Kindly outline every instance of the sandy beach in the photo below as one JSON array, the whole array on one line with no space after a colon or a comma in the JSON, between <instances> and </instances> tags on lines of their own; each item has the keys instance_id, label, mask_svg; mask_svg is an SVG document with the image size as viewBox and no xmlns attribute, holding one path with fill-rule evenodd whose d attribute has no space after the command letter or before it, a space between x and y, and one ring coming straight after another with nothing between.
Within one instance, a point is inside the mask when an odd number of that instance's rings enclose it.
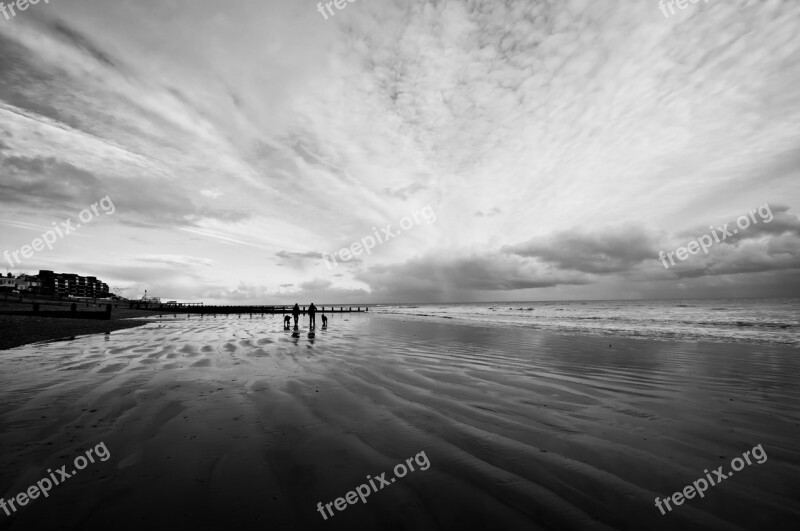
<instances>
[{"instance_id":1,"label":"sandy beach","mask_svg":"<svg viewBox=\"0 0 800 531\"><path fill-rule=\"evenodd\" d=\"M157 312L138 310L114 310L111 320L97 320L0 315L0 329L4 330L0 336L0 351L32 343L53 340L67 339L78 336L102 333L110 333L117 330L142 326L147 321L133 319L137 317L148 317L153 318L157 317Z\"/></svg>"},{"instance_id":2,"label":"sandy beach","mask_svg":"<svg viewBox=\"0 0 800 531\"><path fill-rule=\"evenodd\" d=\"M280 316L163 318L139 328L57 342L28 345L3 352L0 373L0 470L0 493L6 501L102 441L111 457L94 463L8 517L0 511L0 529L789 529L800 520L800 390L796 382L800 361L792 348L570 336L513 328L493 328L374 315L330 315L330 326L310 339L304 325L298 339L282 329ZM667 498L712 470L760 444L768 456L663 516L654 505L655 497ZM427 470L417 469L367 497L324 519L318 509L363 484L422 452L430 459Z\"/></svg>"}]
</instances>

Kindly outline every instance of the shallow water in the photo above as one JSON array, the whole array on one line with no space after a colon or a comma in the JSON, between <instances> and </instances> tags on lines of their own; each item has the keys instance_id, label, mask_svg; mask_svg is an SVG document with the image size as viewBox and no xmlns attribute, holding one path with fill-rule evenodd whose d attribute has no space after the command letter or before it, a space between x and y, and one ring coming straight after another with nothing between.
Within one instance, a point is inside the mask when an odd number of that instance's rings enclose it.
<instances>
[{"instance_id":1,"label":"shallow water","mask_svg":"<svg viewBox=\"0 0 800 531\"><path fill-rule=\"evenodd\" d=\"M733 342L800 347L800 299L686 299L682 300L582 301L398 305L384 305L373 308L375 312L458 320L486 326L517 326L559 332L590 335L634 337L672 341L679 340L720 342L727 343Z\"/></svg>"}]
</instances>

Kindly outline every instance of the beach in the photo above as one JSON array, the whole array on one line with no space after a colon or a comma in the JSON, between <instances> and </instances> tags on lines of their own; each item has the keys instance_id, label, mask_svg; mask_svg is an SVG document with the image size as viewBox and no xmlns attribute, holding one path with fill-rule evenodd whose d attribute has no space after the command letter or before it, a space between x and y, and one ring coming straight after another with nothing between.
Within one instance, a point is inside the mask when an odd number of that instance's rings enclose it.
<instances>
[{"instance_id":1,"label":"beach","mask_svg":"<svg viewBox=\"0 0 800 531\"><path fill-rule=\"evenodd\" d=\"M537 0L355 1L200 1L0 0L0 399L0 531L296 531L795 531L800 528L800 125L800 2L791 0L547 1Z\"/></svg>"},{"instance_id":2,"label":"beach","mask_svg":"<svg viewBox=\"0 0 800 531\"><path fill-rule=\"evenodd\" d=\"M139 310L123 310L113 310L111 320L77 319L4 315L0 315L0 329L4 330L0 336L0 350L8 349L32 343L53 340L61 340L84 335L104 333L110 333L114 331L142 326L147 322L143 320L135 320L136 317L155 317L158 312Z\"/></svg>"},{"instance_id":3,"label":"beach","mask_svg":"<svg viewBox=\"0 0 800 531\"><path fill-rule=\"evenodd\" d=\"M0 512L1 529L792 529L800 519L800 398L798 349L787 346L603 337L372 313L329 315L329 327L310 338L305 317L298 338L282 328L281 316L160 317L140 327L62 341L27 345L0 352L0 471L0 495L7 501L61 466L102 442L111 456L105 461L97 460L9 516ZM754 463L662 515L653 500L666 498L733 459L760 444L768 459ZM339 510L334 501L384 473L394 480ZM395 465L410 460L415 470L394 478ZM424 470L413 458L423 452L430 465Z\"/></svg>"}]
</instances>

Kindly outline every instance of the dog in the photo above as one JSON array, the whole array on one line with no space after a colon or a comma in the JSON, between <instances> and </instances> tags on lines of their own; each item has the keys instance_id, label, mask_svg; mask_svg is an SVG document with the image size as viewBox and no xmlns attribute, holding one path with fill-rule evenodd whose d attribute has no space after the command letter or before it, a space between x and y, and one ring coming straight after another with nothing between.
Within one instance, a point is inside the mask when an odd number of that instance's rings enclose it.
<instances>
[{"instance_id":1,"label":"dog","mask_svg":"<svg viewBox=\"0 0 800 531\"><path fill-rule=\"evenodd\" d=\"M323 328L326 327L327 327L327 322L328 320L326 316L324 315L322 315L322 324Z\"/></svg>"},{"instance_id":2,"label":"dog","mask_svg":"<svg viewBox=\"0 0 800 531\"><path fill-rule=\"evenodd\" d=\"M285 329L286 329L290 328L291 318L291 316L287 315L284 318L284 325Z\"/></svg>"}]
</instances>

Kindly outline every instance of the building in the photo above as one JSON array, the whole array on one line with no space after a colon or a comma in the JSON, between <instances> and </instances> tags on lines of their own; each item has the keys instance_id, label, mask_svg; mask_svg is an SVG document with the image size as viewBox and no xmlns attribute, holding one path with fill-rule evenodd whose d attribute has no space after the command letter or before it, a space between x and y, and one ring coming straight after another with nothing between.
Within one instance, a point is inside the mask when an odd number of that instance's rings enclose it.
<instances>
[{"instance_id":1,"label":"building","mask_svg":"<svg viewBox=\"0 0 800 531\"><path fill-rule=\"evenodd\" d=\"M109 295L109 286L93 276L84 277L75 274L63 273L56 273L46 270L40 270L38 276L41 294L46 295L53 295L61 297L69 297L67 296L94 298L107 298Z\"/></svg>"},{"instance_id":2,"label":"building","mask_svg":"<svg viewBox=\"0 0 800 531\"><path fill-rule=\"evenodd\" d=\"M9 272L6 277L0 277L0 292L20 291L18 292L27 291L36 291L40 286L40 282L36 276L26 275L20 275L17 277L13 277Z\"/></svg>"},{"instance_id":3,"label":"building","mask_svg":"<svg viewBox=\"0 0 800 531\"><path fill-rule=\"evenodd\" d=\"M7 292L12 291L16 289L16 278L12 277L10 273L5 277L0 277L0 291Z\"/></svg>"}]
</instances>

